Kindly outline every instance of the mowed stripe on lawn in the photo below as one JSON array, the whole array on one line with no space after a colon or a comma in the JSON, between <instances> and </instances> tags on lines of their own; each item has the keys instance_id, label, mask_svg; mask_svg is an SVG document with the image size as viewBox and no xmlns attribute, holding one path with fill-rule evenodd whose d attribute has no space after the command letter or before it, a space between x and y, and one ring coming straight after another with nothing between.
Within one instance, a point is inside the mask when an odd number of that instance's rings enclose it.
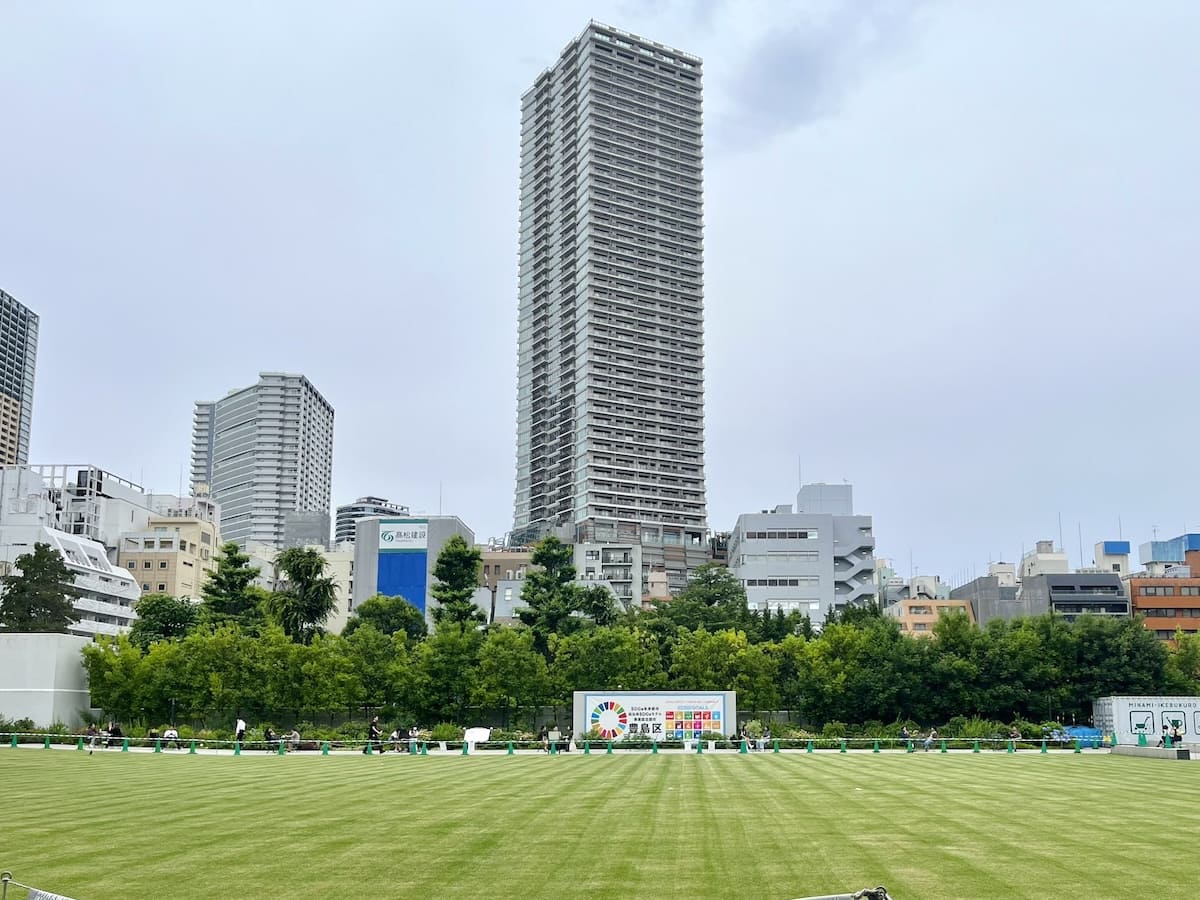
<instances>
[{"instance_id":1,"label":"mowed stripe on lawn","mask_svg":"<svg viewBox=\"0 0 1200 900\"><path fill-rule=\"evenodd\" d=\"M533 898L580 894L595 896L795 897L885 883L897 898L1044 897L1083 892L1088 897L1191 897L1198 891L1190 860L1200 824L1200 765L1095 754L659 754L524 756L188 756L0 749L0 779L6 802L0 833L0 864L20 879L84 899L215 895L228 891L260 897L376 895Z\"/></svg>"}]
</instances>

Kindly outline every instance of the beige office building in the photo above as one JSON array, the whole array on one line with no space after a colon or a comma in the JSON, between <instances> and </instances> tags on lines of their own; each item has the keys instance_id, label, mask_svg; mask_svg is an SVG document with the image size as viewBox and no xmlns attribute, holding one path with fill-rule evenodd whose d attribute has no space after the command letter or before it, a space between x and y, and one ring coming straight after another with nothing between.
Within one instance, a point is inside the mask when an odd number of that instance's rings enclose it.
<instances>
[{"instance_id":1,"label":"beige office building","mask_svg":"<svg viewBox=\"0 0 1200 900\"><path fill-rule=\"evenodd\" d=\"M220 542L218 504L208 498L192 497L177 507L167 508L150 518L145 530L121 535L118 551L120 566L128 570L138 583L142 593L162 593L181 598L199 600L209 573L215 571Z\"/></svg>"}]
</instances>

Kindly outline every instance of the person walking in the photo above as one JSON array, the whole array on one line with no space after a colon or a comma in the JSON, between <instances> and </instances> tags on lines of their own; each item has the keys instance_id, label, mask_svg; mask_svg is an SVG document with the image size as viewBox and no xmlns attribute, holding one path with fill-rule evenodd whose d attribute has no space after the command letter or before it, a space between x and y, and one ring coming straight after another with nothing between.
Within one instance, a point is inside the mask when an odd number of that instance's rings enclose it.
<instances>
[{"instance_id":1,"label":"person walking","mask_svg":"<svg viewBox=\"0 0 1200 900\"><path fill-rule=\"evenodd\" d=\"M362 751L365 755L371 753L375 745L380 741L382 734L378 716L374 716L369 725L367 743Z\"/></svg>"},{"instance_id":2,"label":"person walking","mask_svg":"<svg viewBox=\"0 0 1200 900\"><path fill-rule=\"evenodd\" d=\"M244 743L247 726L246 722L240 716L236 719L235 728L235 741L239 744Z\"/></svg>"},{"instance_id":3,"label":"person walking","mask_svg":"<svg viewBox=\"0 0 1200 900\"><path fill-rule=\"evenodd\" d=\"M88 752L91 756L97 744L99 733L94 723L88 725L86 733L88 740Z\"/></svg>"}]
</instances>

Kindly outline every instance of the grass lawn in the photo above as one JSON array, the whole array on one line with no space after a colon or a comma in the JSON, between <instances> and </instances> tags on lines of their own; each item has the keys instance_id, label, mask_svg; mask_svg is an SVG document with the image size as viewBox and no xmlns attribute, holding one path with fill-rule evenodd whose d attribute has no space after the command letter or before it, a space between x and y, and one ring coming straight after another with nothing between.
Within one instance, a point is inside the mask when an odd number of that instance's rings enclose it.
<instances>
[{"instance_id":1,"label":"grass lawn","mask_svg":"<svg viewBox=\"0 0 1200 900\"><path fill-rule=\"evenodd\" d=\"M1200 889L1195 847L1200 830L1200 764L1088 754L842 754L462 756L198 756L0 749L0 866L24 882L84 900L213 897L537 898L612 897L790 898L885 884L895 898L1194 897Z\"/></svg>"}]
</instances>

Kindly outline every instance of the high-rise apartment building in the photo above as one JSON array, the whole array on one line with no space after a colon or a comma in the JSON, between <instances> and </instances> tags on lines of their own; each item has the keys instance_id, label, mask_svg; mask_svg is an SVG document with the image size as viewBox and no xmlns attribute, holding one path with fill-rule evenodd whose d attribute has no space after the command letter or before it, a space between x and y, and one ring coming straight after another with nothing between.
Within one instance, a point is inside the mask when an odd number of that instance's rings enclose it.
<instances>
[{"instance_id":1,"label":"high-rise apartment building","mask_svg":"<svg viewBox=\"0 0 1200 900\"><path fill-rule=\"evenodd\" d=\"M409 515L409 507L393 503L383 498L367 496L357 498L353 503L337 506L334 544L351 543L355 541L355 525L359 519L372 517L405 516Z\"/></svg>"},{"instance_id":2,"label":"high-rise apartment building","mask_svg":"<svg viewBox=\"0 0 1200 900\"><path fill-rule=\"evenodd\" d=\"M221 506L221 533L223 540L245 544L256 541L276 548L328 542L334 409L303 375L263 372L255 385L233 391L217 402L197 402L194 416L191 476L195 494L209 493Z\"/></svg>"},{"instance_id":3,"label":"high-rise apartment building","mask_svg":"<svg viewBox=\"0 0 1200 900\"><path fill-rule=\"evenodd\" d=\"M28 460L39 321L38 316L4 291L0 289L0 465L25 464Z\"/></svg>"},{"instance_id":4,"label":"high-rise apartment building","mask_svg":"<svg viewBox=\"0 0 1200 900\"><path fill-rule=\"evenodd\" d=\"M702 68L700 58L592 21L522 97L520 207L518 431L513 543L524 544L552 532L578 544L641 545L640 561L646 572L663 567L676 588L706 555L703 390ZM624 595L641 594L641 571Z\"/></svg>"}]
</instances>

